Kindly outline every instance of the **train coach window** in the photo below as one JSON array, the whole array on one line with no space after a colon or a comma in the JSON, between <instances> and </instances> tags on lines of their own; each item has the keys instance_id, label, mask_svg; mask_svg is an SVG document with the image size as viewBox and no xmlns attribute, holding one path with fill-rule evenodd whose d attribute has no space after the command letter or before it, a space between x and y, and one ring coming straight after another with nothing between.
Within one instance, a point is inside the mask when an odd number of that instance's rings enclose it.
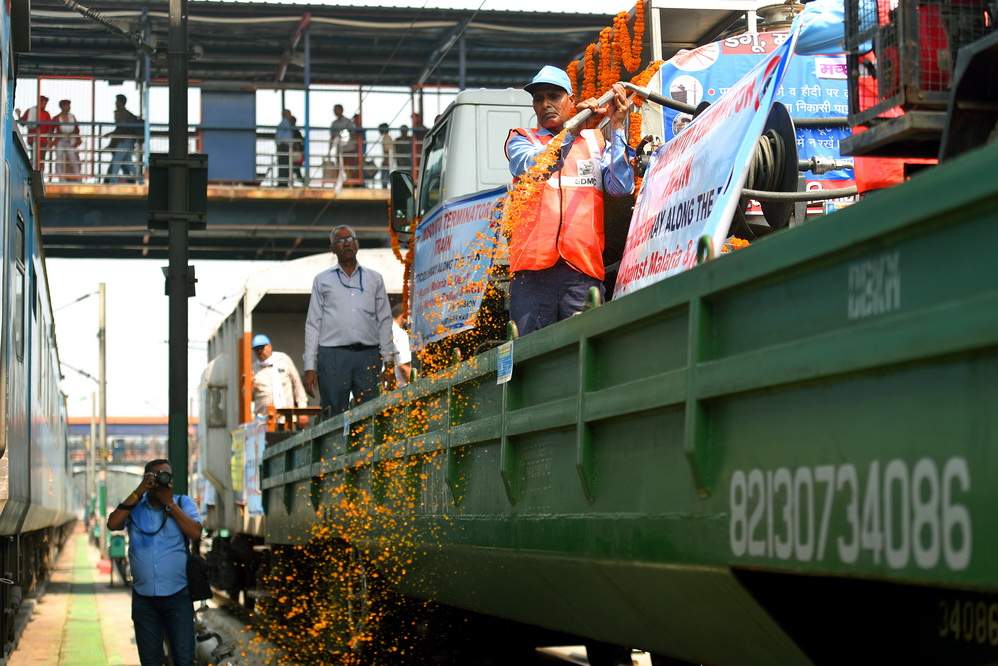
<instances>
[{"instance_id":1,"label":"train coach window","mask_svg":"<svg viewBox=\"0 0 998 666\"><path fill-rule=\"evenodd\" d=\"M15 354L18 360L23 360L24 352L25 272L25 238L24 221L20 213L18 212L14 240L15 269L14 274L13 333Z\"/></svg>"}]
</instances>

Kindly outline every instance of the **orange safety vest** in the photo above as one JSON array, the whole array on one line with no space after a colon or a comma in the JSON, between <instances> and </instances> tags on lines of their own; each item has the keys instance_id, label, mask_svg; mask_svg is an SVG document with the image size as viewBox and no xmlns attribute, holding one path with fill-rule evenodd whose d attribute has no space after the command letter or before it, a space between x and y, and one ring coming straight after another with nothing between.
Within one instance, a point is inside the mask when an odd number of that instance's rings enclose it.
<instances>
[{"instance_id":1,"label":"orange safety vest","mask_svg":"<svg viewBox=\"0 0 998 666\"><path fill-rule=\"evenodd\" d=\"M567 155L562 168L548 179L535 209L523 211L511 234L510 245L510 267L513 272L551 268L562 258L576 270L599 280L603 280L604 216L601 158L605 144L603 136L595 130L582 130L576 138ZM506 144L508 157L508 143L514 134L523 136L539 147L546 145L551 139L552 135L541 135L536 129L530 130L519 128L510 131Z\"/></svg>"}]
</instances>

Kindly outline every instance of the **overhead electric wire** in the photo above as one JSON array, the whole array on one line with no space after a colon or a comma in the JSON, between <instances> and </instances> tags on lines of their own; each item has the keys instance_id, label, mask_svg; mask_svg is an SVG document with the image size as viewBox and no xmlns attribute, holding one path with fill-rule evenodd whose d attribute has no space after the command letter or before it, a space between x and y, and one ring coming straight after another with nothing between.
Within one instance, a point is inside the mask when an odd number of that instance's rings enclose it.
<instances>
[{"instance_id":1,"label":"overhead electric wire","mask_svg":"<svg viewBox=\"0 0 998 666\"><path fill-rule=\"evenodd\" d=\"M416 23L414 18L407 29L405 28L395 47L377 74L375 79L380 80L381 76L393 61L395 56L403 44ZM355 113L360 113L363 106L363 102L370 93L370 88L367 91L363 92L357 106ZM424 0L423 4L419 11L425 10L429 0Z\"/></svg>"},{"instance_id":2,"label":"overhead electric wire","mask_svg":"<svg viewBox=\"0 0 998 666\"><path fill-rule=\"evenodd\" d=\"M482 0L477 9L476 8L469 19L468 19L457 33L449 38L449 43L433 64L422 74L420 83L425 82L441 63L453 47L463 36L474 19L481 10L487 0Z\"/></svg>"},{"instance_id":3,"label":"overhead electric wire","mask_svg":"<svg viewBox=\"0 0 998 666\"><path fill-rule=\"evenodd\" d=\"M390 55L380 69L376 76L378 80L392 63L402 45L405 41L416 22L414 19L399 39ZM309 227L313 227L317 224L332 202L336 197L329 199L313 219ZM361 171L363 176L363 166L377 142L370 142L360 159ZM360 113L364 101L373 89L372 85L361 94L355 113ZM298 247L303 239L303 236L299 236L294 239L291 247L285 251L285 259ZM477 15L487 0L482 0L481 4L473 13L468 23ZM408 102L405 102L392 119L392 123L398 115ZM429 0L425 0L419 11L425 10ZM462 35L468 24L458 33Z\"/></svg>"},{"instance_id":4,"label":"overhead electric wire","mask_svg":"<svg viewBox=\"0 0 998 666\"><path fill-rule=\"evenodd\" d=\"M472 23L474 19L486 4L487 0L482 0L478 7L476 8L460 32L453 36L451 43L440 55L437 59L427 71L427 76L435 70L454 46L467 30ZM378 75L379 78L391 61L402 42L401 38L399 43L387 62ZM395 121L408 103L409 102L405 102L388 123L390 125ZM372 142L365 151L364 155L365 159L370 153L376 142ZM362 105L363 100L366 96L366 92L359 104ZM424 9L428 1L424 0Z\"/></svg>"},{"instance_id":5,"label":"overhead electric wire","mask_svg":"<svg viewBox=\"0 0 998 666\"><path fill-rule=\"evenodd\" d=\"M82 376L87 379L99 384L99 380L91 374L68 363L60 360L60 366L65 367L70 370Z\"/></svg>"},{"instance_id":6,"label":"overhead electric wire","mask_svg":"<svg viewBox=\"0 0 998 666\"><path fill-rule=\"evenodd\" d=\"M57 312L76 304L98 293L95 291L91 291L80 296L73 300L58 307L53 310L53 312Z\"/></svg>"}]
</instances>

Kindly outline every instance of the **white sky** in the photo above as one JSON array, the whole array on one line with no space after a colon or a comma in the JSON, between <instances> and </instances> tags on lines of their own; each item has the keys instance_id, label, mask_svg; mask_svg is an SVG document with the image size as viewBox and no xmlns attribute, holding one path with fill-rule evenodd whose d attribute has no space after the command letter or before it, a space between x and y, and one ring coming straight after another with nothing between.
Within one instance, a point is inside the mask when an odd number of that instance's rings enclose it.
<instances>
[{"instance_id":1,"label":"white sky","mask_svg":"<svg viewBox=\"0 0 998 666\"><path fill-rule=\"evenodd\" d=\"M69 304L82 295L96 291L101 280L106 283L108 415L113 416L162 416L167 415L168 301L165 295L162 269L167 260L112 260L48 259L47 265L55 317L60 357L64 364L80 369L96 377L98 373L98 301L96 295L77 303ZM215 311L230 313L247 275L274 262L193 261L198 279L197 296L189 301L189 362L190 396L196 398L196 389L206 362L206 339L223 317ZM67 406L71 416L89 416L91 395L97 384L64 366L63 390L68 395Z\"/></svg>"},{"instance_id":2,"label":"white sky","mask_svg":"<svg viewBox=\"0 0 998 666\"><path fill-rule=\"evenodd\" d=\"M50 259L47 264L61 358L64 363L97 376L97 297L65 306L87 292L96 291L99 281L107 284L108 415L114 416L167 415L167 344L168 314L161 269L166 260L102 260ZM205 341L223 316L208 307L228 315L249 273L271 266L273 262L196 261L197 296L189 302L189 359L190 397L194 398L206 360ZM63 97L73 100L73 111L80 122L111 120L114 96L120 92L128 97L128 107L137 114L140 109L139 93L131 81L114 87L101 82L92 90L89 82L60 80L43 82L42 90L51 100L49 110L57 114L57 101ZM504 10L594 12L610 15L633 6L633 0L554 0L541 5L534 0L486 0L483 9ZM372 127L384 121L394 126L409 122L408 91L396 93L371 93L364 100L364 126ZM70 416L89 416L94 382L65 367L63 386ZM312 126L329 126L332 104L343 103L349 116L357 104L357 90L312 91ZM376 3L348 2L314 2L329 5L368 5L476 9L482 0L427 0L382 0ZM280 97L275 91L260 91L257 96L258 124L267 125L279 123ZM167 119L167 96L165 88L152 88L150 121L164 124ZM453 91L424 95L426 125L451 101ZM15 106L23 110L33 105L37 94L36 81L21 81L16 89ZM288 91L285 103L302 123L304 100L301 91ZM189 99L190 122L200 121L200 91L192 88Z\"/></svg>"}]
</instances>

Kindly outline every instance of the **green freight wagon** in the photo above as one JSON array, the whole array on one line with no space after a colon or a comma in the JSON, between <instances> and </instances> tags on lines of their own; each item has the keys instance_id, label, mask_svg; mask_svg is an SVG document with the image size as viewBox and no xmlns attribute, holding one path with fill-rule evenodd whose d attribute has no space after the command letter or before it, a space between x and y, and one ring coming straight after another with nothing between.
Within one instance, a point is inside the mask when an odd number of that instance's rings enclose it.
<instances>
[{"instance_id":1,"label":"green freight wagon","mask_svg":"<svg viewBox=\"0 0 998 666\"><path fill-rule=\"evenodd\" d=\"M416 518L429 544L405 592L456 607L697 663L724 664L879 663L993 663L998 658L998 262L998 145L981 149L844 209L515 341L511 381L497 386L495 349L462 364L447 378L421 380L266 449L262 471L268 542L284 544L305 540L318 511L337 512L324 490L345 482L375 493L385 461L417 455L421 473L413 475ZM389 447L364 445L391 432L413 435Z\"/></svg>"}]
</instances>

